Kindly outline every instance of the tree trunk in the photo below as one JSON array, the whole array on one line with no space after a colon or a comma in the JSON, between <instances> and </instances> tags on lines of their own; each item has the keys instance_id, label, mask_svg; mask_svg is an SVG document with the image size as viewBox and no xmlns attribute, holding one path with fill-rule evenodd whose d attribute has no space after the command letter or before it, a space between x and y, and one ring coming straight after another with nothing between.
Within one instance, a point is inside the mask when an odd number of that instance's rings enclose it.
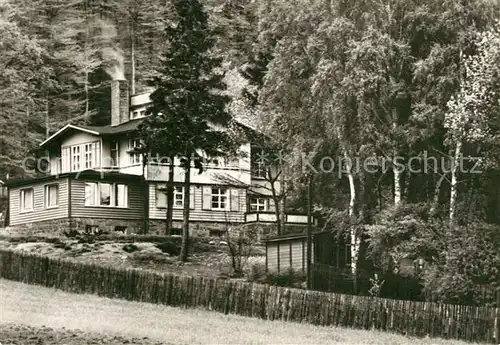
<instances>
[{"instance_id":1,"label":"tree trunk","mask_svg":"<svg viewBox=\"0 0 500 345\"><path fill-rule=\"evenodd\" d=\"M281 218L281 201L277 193L274 182L272 182L271 185L272 198L274 203L274 208L276 219L277 235L281 235L282 233Z\"/></svg>"},{"instance_id":2,"label":"tree trunk","mask_svg":"<svg viewBox=\"0 0 500 345\"><path fill-rule=\"evenodd\" d=\"M281 163L280 168L280 186L279 190L280 196L280 214L281 228L284 232L286 220L286 215L285 211L286 205L286 194L285 177L283 165Z\"/></svg>"},{"instance_id":3,"label":"tree trunk","mask_svg":"<svg viewBox=\"0 0 500 345\"><path fill-rule=\"evenodd\" d=\"M394 143L393 160L394 192L394 203L397 207L401 202L402 187L401 184L401 172L398 168L397 163L398 151L396 148L397 143ZM392 124L394 132L397 128L397 122L398 116L396 107L394 108L392 114L392 119L393 123Z\"/></svg>"},{"instance_id":4,"label":"tree trunk","mask_svg":"<svg viewBox=\"0 0 500 345\"><path fill-rule=\"evenodd\" d=\"M86 120L88 120L89 106L89 74L88 70L90 63L88 60L89 54L88 49L89 51L89 43L90 35L89 28L90 24L88 20L87 5L87 1L85 1L85 12L86 20L85 27L86 25L84 42L85 70L84 90L85 94L85 110L84 114Z\"/></svg>"},{"instance_id":5,"label":"tree trunk","mask_svg":"<svg viewBox=\"0 0 500 345\"><path fill-rule=\"evenodd\" d=\"M274 204L274 210L276 218L277 235L281 235L282 233L281 211L281 199L276 188L276 181L277 177L273 179L272 175L271 168L268 168L267 174L271 189L272 197Z\"/></svg>"},{"instance_id":6,"label":"tree trunk","mask_svg":"<svg viewBox=\"0 0 500 345\"><path fill-rule=\"evenodd\" d=\"M173 225L173 215L174 193L174 158L171 157L170 160L169 171L169 175L167 183L167 199L166 222L166 235L170 235L171 230Z\"/></svg>"},{"instance_id":7,"label":"tree trunk","mask_svg":"<svg viewBox=\"0 0 500 345\"><path fill-rule=\"evenodd\" d=\"M462 151L462 140L457 140L456 146L451 169L451 186L450 195L449 218L449 222L450 226L453 226L456 220L455 218L456 208L457 192L458 174L458 170L459 162Z\"/></svg>"},{"instance_id":8,"label":"tree trunk","mask_svg":"<svg viewBox=\"0 0 500 345\"><path fill-rule=\"evenodd\" d=\"M50 136L50 127L49 108L49 97L47 93L46 98L45 117L45 139L48 139Z\"/></svg>"},{"instance_id":9,"label":"tree trunk","mask_svg":"<svg viewBox=\"0 0 500 345\"><path fill-rule=\"evenodd\" d=\"M395 205L399 205L401 202L401 172L396 169L396 167L394 167L394 203Z\"/></svg>"},{"instance_id":10,"label":"tree trunk","mask_svg":"<svg viewBox=\"0 0 500 345\"><path fill-rule=\"evenodd\" d=\"M180 261L185 262L187 261L188 254L189 236L189 226L190 204L190 165L191 163L189 159L188 159L184 168L185 170L184 193L183 221L182 241L181 246L181 250L179 258Z\"/></svg>"},{"instance_id":11,"label":"tree trunk","mask_svg":"<svg viewBox=\"0 0 500 345\"><path fill-rule=\"evenodd\" d=\"M349 183L350 193L350 200L348 208L348 214L352 221L355 217L356 195L356 189L354 177L352 170L352 164L348 155L347 152L344 152L344 156L346 160L346 171ZM354 277L356 276L360 239L356 232L356 228L353 226L351 226L351 231L350 235L351 241L351 271Z\"/></svg>"},{"instance_id":12,"label":"tree trunk","mask_svg":"<svg viewBox=\"0 0 500 345\"><path fill-rule=\"evenodd\" d=\"M436 183L433 196L433 201L432 205L430 209L430 215L433 216L435 215L437 211L437 207L439 206L439 200L441 188L442 183L446 176L446 175L447 174L443 173Z\"/></svg>"},{"instance_id":13,"label":"tree trunk","mask_svg":"<svg viewBox=\"0 0 500 345\"><path fill-rule=\"evenodd\" d=\"M128 25L130 25L130 35L131 43L130 47L131 63L131 77L130 81L131 95L135 95L136 91L136 87L135 83L136 77L135 54L135 38L136 40L135 33L135 27L134 23Z\"/></svg>"}]
</instances>

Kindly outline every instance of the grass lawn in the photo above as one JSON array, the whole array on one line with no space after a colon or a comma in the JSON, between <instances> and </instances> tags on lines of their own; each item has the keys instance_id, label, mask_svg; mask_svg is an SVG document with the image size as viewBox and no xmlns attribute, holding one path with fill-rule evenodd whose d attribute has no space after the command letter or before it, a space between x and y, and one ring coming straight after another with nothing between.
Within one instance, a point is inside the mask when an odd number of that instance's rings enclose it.
<instances>
[{"instance_id":1,"label":"grass lawn","mask_svg":"<svg viewBox=\"0 0 500 345\"><path fill-rule=\"evenodd\" d=\"M227 252L227 246L211 245L204 243L200 244L190 252L188 263L182 263L177 260L177 255L167 253L158 248L156 243L147 242L135 243L128 243L135 245L137 250L133 252L128 252L123 249L126 244L109 240L92 243L81 243L74 239L61 238L59 243L53 243L41 241L37 242L31 242L15 241L15 236L0 238L0 249L4 249L27 252L53 258L76 260L80 262L118 267L130 267L155 271L215 278L223 274L231 273L230 257ZM247 262L246 268L247 272L252 264L265 265L265 250L256 247L255 252L256 256L252 256Z\"/></svg>"},{"instance_id":2,"label":"grass lawn","mask_svg":"<svg viewBox=\"0 0 500 345\"><path fill-rule=\"evenodd\" d=\"M70 345L83 344L170 344L378 344L411 345L436 344L468 344L464 342L450 341L438 339L417 339L375 331L367 331L330 327L321 327L304 324L269 321L217 313L203 310L175 308L159 305L104 298L92 295L71 294L57 290L0 279L0 342L6 345L8 339L11 344L66 344ZM25 334L34 334L27 338Z\"/></svg>"}]
</instances>

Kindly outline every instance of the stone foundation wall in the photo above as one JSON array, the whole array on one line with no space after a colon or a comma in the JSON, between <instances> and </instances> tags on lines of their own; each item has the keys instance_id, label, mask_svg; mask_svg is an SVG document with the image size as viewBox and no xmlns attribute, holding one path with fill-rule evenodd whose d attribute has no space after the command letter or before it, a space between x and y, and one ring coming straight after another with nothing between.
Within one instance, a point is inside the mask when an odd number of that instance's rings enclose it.
<instances>
[{"instance_id":1,"label":"stone foundation wall","mask_svg":"<svg viewBox=\"0 0 500 345\"><path fill-rule=\"evenodd\" d=\"M111 233L117 231L124 231L125 234L143 234L143 220L137 220L103 219L101 218L64 218L47 221L42 221L13 226L5 229L6 234L26 236L63 236L64 232L75 231L83 233L89 230L94 230L98 228L100 232L106 232ZM194 237L225 237L225 232L228 228L227 224L212 222L191 222L190 227L190 235ZM246 229L257 237L258 241L265 237L276 235L276 227L274 224L252 223L242 224L235 226L240 226L244 231ZM155 235L165 235L165 221L161 220L150 220L149 225L148 234ZM307 229L307 225L286 225L283 233L305 233ZM182 222L173 221L174 234L182 235Z\"/></svg>"},{"instance_id":2,"label":"stone foundation wall","mask_svg":"<svg viewBox=\"0 0 500 345\"><path fill-rule=\"evenodd\" d=\"M137 234L142 232L143 225L143 221L131 220L101 219L102 218L63 218L47 221L43 221L30 223L8 227L5 229L5 233L10 235L31 236L63 236L65 232L68 232L74 230L80 233L83 233L87 231L87 226L98 228L100 232L108 232L110 233L119 230L115 227L121 227L125 229L124 233L129 234Z\"/></svg>"},{"instance_id":3,"label":"stone foundation wall","mask_svg":"<svg viewBox=\"0 0 500 345\"><path fill-rule=\"evenodd\" d=\"M141 220L129 220L113 219L91 218L72 218L69 222L69 229L78 231L78 232L82 233L87 230L87 226L94 227L98 227L99 231L103 231L111 233L117 231L122 232L126 234L143 234L143 226L144 222Z\"/></svg>"},{"instance_id":4,"label":"stone foundation wall","mask_svg":"<svg viewBox=\"0 0 500 345\"><path fill-rule=\"evenodd\" d=\"M5 233L9 235L28 236L62 236L64 231L68 231L69 227L69 218L61 218L47 221L43 221L19 225L11 226L6 227Z\"/></svg>"},{"instance_id":5,"label":"stone foundation wall","mask_svg":"<svg viewBox=\"0 0 500 345\"><path fill-rule=\"evenodd\" d=\"M196 237L215 237L220 235L224 236L224 233L228 227L224 224L211 222L190 222L190 235ZM166 231L166 225L164 220L150 220L149 225L148 234L157 235L165 235ZM182 227L183 223L178 221L173 221L174 234L176 230L179 235L182 234Z\"/></svg>"}]
</instances>

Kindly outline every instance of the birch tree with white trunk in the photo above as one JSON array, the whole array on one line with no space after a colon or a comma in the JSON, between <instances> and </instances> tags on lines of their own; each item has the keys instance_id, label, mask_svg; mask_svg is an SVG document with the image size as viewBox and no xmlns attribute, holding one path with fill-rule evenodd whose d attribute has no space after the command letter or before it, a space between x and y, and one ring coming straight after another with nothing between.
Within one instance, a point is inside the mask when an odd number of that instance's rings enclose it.
<instances>
[{"instance_id":1,"label":"birch tree with white trunk","mask_svg":"<svg viewBox=\"0 0 500 345\"><path fill-rule=\"evenodd\" d=\"M451 180L449 208L449 221L451 227L456 221L457 193L459 174L459 167L462 159L464 145L468 143L475 143L484 140L489 136L488 125L488 106L495 98L494 79L498 72L498 66L500 55L500 24L496 28L477 34L476 53L468 56L460 53L460 87L458 93L450 98L447 104L448 111L445 116L445 124L453 151L451 170Z\"/></svg>"}]
</instances>

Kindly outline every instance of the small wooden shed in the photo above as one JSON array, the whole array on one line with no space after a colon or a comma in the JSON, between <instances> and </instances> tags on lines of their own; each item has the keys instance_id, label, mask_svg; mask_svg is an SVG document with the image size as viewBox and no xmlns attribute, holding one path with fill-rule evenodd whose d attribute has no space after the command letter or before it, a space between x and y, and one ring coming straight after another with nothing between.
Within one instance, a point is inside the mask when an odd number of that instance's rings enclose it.
<instances>
[{"instance_id":1,"label":"small wooden shed","mask_svg":"<svg viewBox=\"0 0 500 345\"><path fill-rule=\"evenodd\" d=\"M265 240L266 252L266 271L271 272L285 272L291 269L304 273L307 272L307 236L304 232L299 234L290 234L273 237ZM345 267L350 264L350 252L345 242L337 240L330 232L316 232L312 234L311 250L312 248L311 262L334 266L335 267Z\"/></svg>"}]
</instances>

